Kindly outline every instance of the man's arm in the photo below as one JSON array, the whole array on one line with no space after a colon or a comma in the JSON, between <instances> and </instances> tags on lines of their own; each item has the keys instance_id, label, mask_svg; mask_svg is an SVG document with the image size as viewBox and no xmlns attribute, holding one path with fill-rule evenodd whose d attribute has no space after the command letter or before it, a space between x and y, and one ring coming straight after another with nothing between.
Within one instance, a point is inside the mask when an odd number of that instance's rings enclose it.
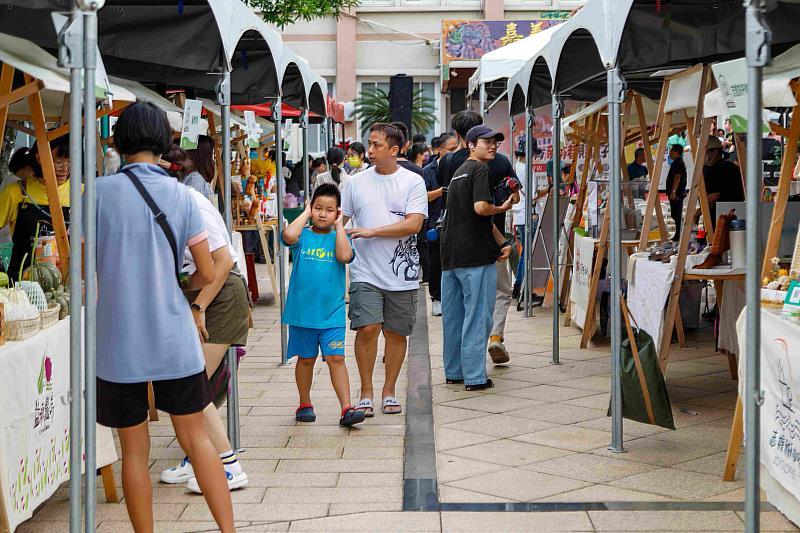
<instances>
[{"instance_id":1,"label":"man's arm","mask_svg":"<svg viewBox=\"0 0 800 533\"><path fill-rule=\"evenodd\" d=\"M405 214L404 220L390 225L383 226L376 228L357 228L349 230L348 233L353 239L360 238L400 238L405 237L419 233L421 230L425 219L425 215L418 213ZM348 219L345 217L345 224Z\"/></svg>"},{"instance_id":2,"label":"man's arm","mask_svg":"<svg viewBox=\"0 0 800 533\"><path fill-rule=\"evenodd\" d=\"M505 237L499 230L493 222L492 226L493 236L496 242L501 248L501 254L496 261L501 262L506 261L510 257L511 249L511 244L506 241Z\"/></svg>"},{"instance_id":3,"label":"man's arm","mask_svg":"<svg viewBox=\"0 0 800 533\"><path fill-rule=\"evenodd\" d=\"M499 206L495 206L487 201L474 202L474 209L475 213L481 216L492 216L506 212L512 208L515 201L515 196L511 195L504 203Z\"/></svg>"}]
</instances>

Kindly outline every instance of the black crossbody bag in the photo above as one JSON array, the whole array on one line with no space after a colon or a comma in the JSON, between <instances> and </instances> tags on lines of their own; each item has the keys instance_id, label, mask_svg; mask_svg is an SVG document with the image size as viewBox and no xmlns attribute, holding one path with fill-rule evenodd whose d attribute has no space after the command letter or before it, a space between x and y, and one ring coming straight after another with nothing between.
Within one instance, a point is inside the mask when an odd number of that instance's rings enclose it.
<instances>
[{"instance_id":1,"label":"black crossbody bag","mask_svg":"<svg viewBox=\"0 0 800 533\"><path fill-rule=\"evenodd\" d=\"M176 279L180 287L182 287L181 276L181 266L183 264L179 262L179 258L176 238L172 230L167 221L167 217L159 207L144 186L139 178L130 169L126 169L121 172L128 177L153 214L157 223L161 228L171 248L174 261Z\"/></svg>"}]
</instances>

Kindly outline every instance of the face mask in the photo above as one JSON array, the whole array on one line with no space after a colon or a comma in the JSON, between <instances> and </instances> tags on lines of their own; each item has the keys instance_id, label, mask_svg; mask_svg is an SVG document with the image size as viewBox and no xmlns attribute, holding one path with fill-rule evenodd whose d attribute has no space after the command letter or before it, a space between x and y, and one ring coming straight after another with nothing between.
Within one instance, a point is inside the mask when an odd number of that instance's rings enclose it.
<instances>
[{"instance_id":1,"label":"face mask","mask_svg":"<svg viewBox=\"0 0 800 533\"><path fill-rule=\"evenodd\" d=\"M360 157L356 156L351 156L349 157L348 158L348 162L350 166L355 168L360 167L361 163Z\"/></svg>"}]
</instances>

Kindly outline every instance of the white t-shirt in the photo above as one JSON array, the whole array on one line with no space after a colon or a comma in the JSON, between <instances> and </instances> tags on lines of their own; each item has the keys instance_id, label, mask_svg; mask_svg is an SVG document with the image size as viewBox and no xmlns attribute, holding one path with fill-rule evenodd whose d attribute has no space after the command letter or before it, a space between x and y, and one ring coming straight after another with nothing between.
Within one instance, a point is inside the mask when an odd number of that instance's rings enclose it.
<instances>
[{"instance_id":1,"label":"white t-shirt","mask_svg":"<svg viewBox=\"0 0 800 533\"><path fill-rule=\"evenodd\" d=\"M520 201L512 207L513 221L514 225L525 225L525 209L526 191L520 188ZM524 184L526 179L526 163L517 161L515 164L515 171L520 181ZM532 177L533 191L534 196L540 191L540 182L544 181L534 172ZM542 215L542 206L545 201L541 199L533 202L532 213ZM546 188L546 182L543 182L541 189Z\"/></svg>"},{"instance_id":2,"label":"white t-shirt","mask_svg":"<svg viewBox=\"0 0 800 533\"><path fill-rule=\"evenodd\" d=\"M227 245L230 253L235 265L238 265L239 259L232 245L229 233L220 213L206 197L195 189L187 186L202 218L203 224L208 233L208 243L210 252L213 252L222 247ZM197 270L192 256L188 247L186 247L184 255L184 261L183 272L187 273L191 275Z\"/></svg>"},{"instance_id":3,"label":"white t-shirt","mask_svg":"<svg viewBox=\"0 0 800 533\"><path fill-rule=\"evenodd\" d=\"M353 228L376 228L401 222L407 214L422 214L427 218L428 210L427 191L422 177L401 167L392 175L381 175L372 167L351 177L343 191L342 206L343 215L352 218ZM365 282L388 291L400 291L413 290L419 288L419 254L416 247L416 234L402 238L386 238L354 239L355 259L350 268L350 282Z\"/></svg>"}]
</instances>

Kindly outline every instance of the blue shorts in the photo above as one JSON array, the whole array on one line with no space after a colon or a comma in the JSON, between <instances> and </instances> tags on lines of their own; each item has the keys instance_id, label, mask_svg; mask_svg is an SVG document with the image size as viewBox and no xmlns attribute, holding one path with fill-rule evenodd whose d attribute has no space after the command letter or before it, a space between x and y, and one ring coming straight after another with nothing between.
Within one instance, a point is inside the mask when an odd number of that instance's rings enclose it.
<instances>
[{"instance_id":1,"label":"blue shorts","mask_svg":"<svg viewBox=\"0 0 800 533\"><path fill-rule=\"evenodd\" d=\"M288 359L297 356L301 358L314 358L318 356L321 351L321 356L344 356L345 352L344 348L346 331L345 327L326 328L322 329L312 328L307 328L289 325L288 354Z\"/></svg>"}]
</instances>

